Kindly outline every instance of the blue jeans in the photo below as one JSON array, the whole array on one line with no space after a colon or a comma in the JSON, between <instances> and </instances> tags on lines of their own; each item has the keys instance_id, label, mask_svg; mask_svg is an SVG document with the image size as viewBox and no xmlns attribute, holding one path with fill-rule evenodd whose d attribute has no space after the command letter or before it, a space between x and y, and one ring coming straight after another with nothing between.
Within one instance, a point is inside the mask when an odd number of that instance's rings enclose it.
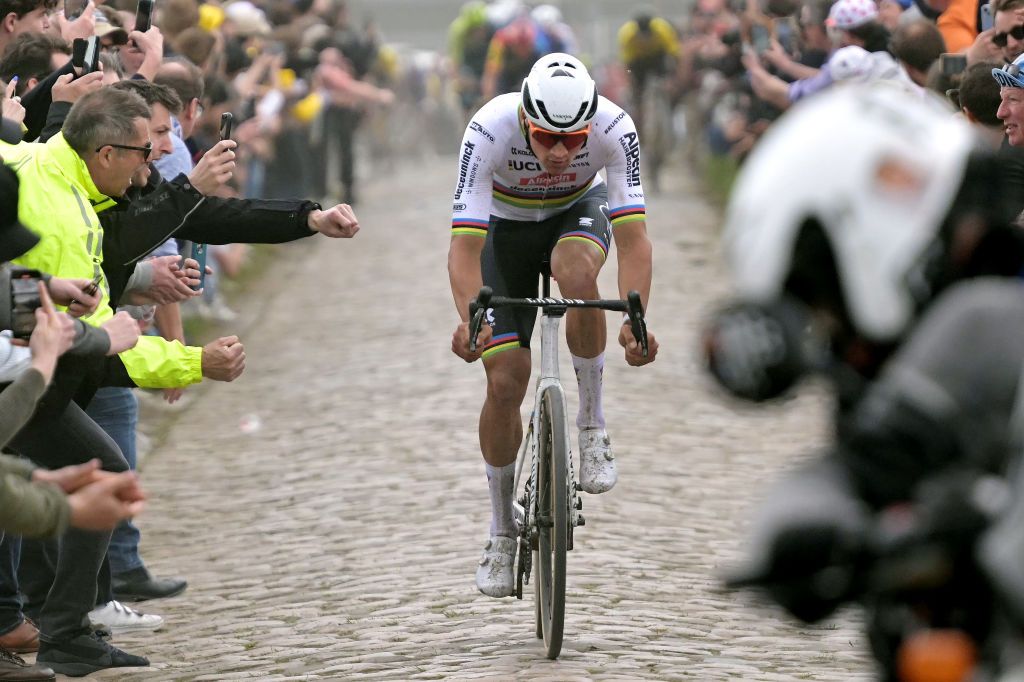
<instances>
[{"instance_id":1,"label":"blue jeans","mask_svg":"<svg viewBox=\"0 0 1024 682\"><path fill-rule=\"evenodd\" d=\"M105 387L99 389L89 404L86 412L118 445L131 470L136 470L136 430L138 419L138 401L131 388ZM111 574L116 575L144 566L138 550L141 532L128 520L122 522L114 529L108 551Z\"/></svg>"}]
</instances>

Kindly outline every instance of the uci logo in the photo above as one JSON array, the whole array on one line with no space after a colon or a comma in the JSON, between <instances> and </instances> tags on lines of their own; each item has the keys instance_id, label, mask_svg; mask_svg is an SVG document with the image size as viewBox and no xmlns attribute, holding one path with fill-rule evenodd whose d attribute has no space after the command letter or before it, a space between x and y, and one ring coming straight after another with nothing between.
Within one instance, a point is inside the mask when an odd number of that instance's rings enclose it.
<instances>
[{"instance_id":1,"label":"uci logo","mask_svg":"<svg viewBox=\"0 0 1024 682\"><path fill-rule=\"evenodd\" d=\"M453 211L464 211L466 208L466 204L462 203L457 203L453 205Z\"/></svg>"}]
</instances>

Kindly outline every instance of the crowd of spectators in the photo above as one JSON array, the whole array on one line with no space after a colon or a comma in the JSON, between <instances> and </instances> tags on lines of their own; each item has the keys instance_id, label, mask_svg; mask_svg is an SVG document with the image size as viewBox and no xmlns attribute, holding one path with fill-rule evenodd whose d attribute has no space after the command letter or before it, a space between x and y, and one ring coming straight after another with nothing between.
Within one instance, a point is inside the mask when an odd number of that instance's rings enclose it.
<instances>
[{"instance_id":1,"label":"crowd of spectators","mask_svg":"<svg viewBox=\"0 0 1024 682\"><path fill-rule=\"evenodd\" d=\"M186 579L151 575L140 553L141 532L130 522L145 498L135 474L139 388L172 404L199 380L232 381L245 370L245 349L238 336L224 335L204 345L190 345L182 315L212 310L226 323L232 317L210 293L217 288L215 272L234 274L245 244L286 242L311 236L352 237L358 229L353 145L362 116L393 104L395 94L379 82L383 48L371 27L353 28L344 1L256 4L243 0L227 3L169 0L157 4L148 26L135 26L149 0L56 5L53 0L0 0L0 87L3 93L0 135L0 275L0 318L6 330L0 337L0 444L13 456L0 458L4 499L0 541L0 680L51 680L56 672L78 677L103 668L148 665L147 659L118 650L110 641L119 631L159 629L163 619L122 603L172 597L187 589ZM235 124L228 136L222 123L229 112ZM205 267L194 257L212 250ZM38 652L34 665L18 655Z\"/></svg>"},{"instance_id":2,"label":"crowd of spectators","mask_svg":"<svg viewBox=\"0 0 1024 682\"><path fill-rule=\"evenodd\" d=\"M673 57L669 87L678 118L684 117L691 135L689 150L705 161L735 169L781 113L800 100L843 83L885 81L923 93L929 89L945 97L971 121L986 127L988 137L1013 154L1015 127L1000 124L1010 118L1014 93L1003 91L1004 106L1000 108L1000 84L991 77L991 70L1013 62L1024 50L1024 2L1017 0L744 0L698 0L686 15L663 17L672 24L679 41L678 54ZM961 96L973 98L970 111ZM959 88L968 80L966 93Z\"/></svg>"}]
</instances>

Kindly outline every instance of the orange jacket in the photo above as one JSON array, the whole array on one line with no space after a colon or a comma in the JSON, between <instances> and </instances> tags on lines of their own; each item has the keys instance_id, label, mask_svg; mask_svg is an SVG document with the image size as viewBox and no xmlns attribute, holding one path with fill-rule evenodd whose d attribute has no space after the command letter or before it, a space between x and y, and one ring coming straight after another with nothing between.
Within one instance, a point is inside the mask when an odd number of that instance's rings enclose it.
<instances>
[{"instance_id":1,"label":"orange jacket","mask_svg":"<svg viewBox=\"0 0 1024 682\"><path fill-rule=\"evenodd\" d=\"M947 9L941 14L936 23L938 28L944 39L947 52L955 53L964 51L973 44L978 34L978 26L979 0L952 0Z\"/></svg>"}]
</instances>

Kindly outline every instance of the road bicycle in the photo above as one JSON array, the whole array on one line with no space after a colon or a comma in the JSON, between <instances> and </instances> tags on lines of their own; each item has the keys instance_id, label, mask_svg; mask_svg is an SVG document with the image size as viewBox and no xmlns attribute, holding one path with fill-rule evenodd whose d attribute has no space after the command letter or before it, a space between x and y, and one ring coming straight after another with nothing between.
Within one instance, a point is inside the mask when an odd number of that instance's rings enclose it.
<instances>
[{"instance_id":1,"label":"road bicycle","mask_svg":"<svg viewBox=\"0 0 1024 682\"><path fill-rule=\"evenodd\" d=\"M642 91L637 98L637 107L638 119L636 124L646 158L646 171L653 194L660 191L662 169L669 163L671 154L676 145L677 139L673 117L673 107L666 77L658 74L651 74Z\"/></svg>"},{"instance_id":2,"label":"road bicycle","mask_svg":"<svg viewBox=\"0 0 1024 682\"><path fill-rule=\"evenodd\" d=\"M529 584L534 565L539 573L534 580L536 636L544 640L547 658L558 658L562 644L565 608L566 552L573 548L573 529L583 525L582 502L573 469L565 396L559 379L558 362L559 322L569 308L594 308L628 313L634 338L638 339L644 356L649 352L640 294L632 290L625 300L583 300L550 298L550 274L545 270L542 298L511 298L494 296L490 287L483 287L471 305L470 348L475 352L479 332L487 309L501 307L541 307L541 369L537 381L535 402L517 458L514 512L519 530L515 596L523 598L523 584ZM523 471L528 452L530 461L529 473L524 478Z\"/></svg>"}]
</instances>

